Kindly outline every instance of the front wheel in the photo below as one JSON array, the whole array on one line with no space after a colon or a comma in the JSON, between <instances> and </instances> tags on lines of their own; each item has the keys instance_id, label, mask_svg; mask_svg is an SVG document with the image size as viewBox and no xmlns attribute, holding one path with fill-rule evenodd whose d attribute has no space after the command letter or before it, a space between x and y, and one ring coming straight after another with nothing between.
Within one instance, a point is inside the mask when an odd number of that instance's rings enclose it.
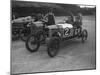
<instances>
[{"instance_id":1,"label":"front wheel","mask_svg":"<svg viewBox=\"0 0 100 75\"><path fill-rule=\"evenodd\" d=\"M49 56L52 57L56 56L59 50L59 46L60 42L59 39L60 38L55 37L51 38L47 44L47 51Z\"/></svg>"},{"instance_id":2,"label":"front wheel","mask_svg":"<svg viewBox=\"0 0 100 75\"><path fill-rule=\"evenodd\" d=\"M82 41L83 43L86 39L87 41L88 34L87 30L84 29L82 32L81 37L82 35Z\"/></svg>"},{"instance_id":3,"label":"front wheel","mask_svg":"<svg viewBox=\"0 0 100 75\"><path fill-rule=\"evenodd\" d=\"M38 41L36 36L34 35L30 35L26 41L26 46L27 50L31 52L35 52L39 49L40 45L40 43Z\"/></svg>"}]
</instances>

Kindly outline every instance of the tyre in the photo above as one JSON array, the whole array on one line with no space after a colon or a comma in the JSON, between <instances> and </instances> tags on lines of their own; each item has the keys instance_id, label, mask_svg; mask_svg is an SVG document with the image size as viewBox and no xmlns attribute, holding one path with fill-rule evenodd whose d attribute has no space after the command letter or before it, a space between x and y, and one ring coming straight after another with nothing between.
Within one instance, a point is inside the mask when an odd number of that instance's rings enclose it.
<instances>
[{"instance_id":1,"label":"tyre","mask_svg":"<svg viewBox=\"0 0 100 75\"><path fill-rule=\"evenodd\" d=\"M35 35L31 35L27 38L26 42L26 46L27 50L31 52L35 52L38 51L39 47L40 47L40 43L38 41L36 36Z\"/></svg>"},{"instance_id":2,"label":"tyre","mask_svg":"<svg viewBox=\"0 0 100 75\"><path fill-rule=\"evenodd\" d=\"M84 41L87 40L88 34L87 30L84 29L82 32L81 37L82 35L82 42L86 42Z\"/></svg>"},{"instance_id":3,"label":"tyre","mask_svg":"<svg viewBox=\"0 0 100 75\"><path fill-rule=\"evenodd\" d=\"M59 45L60 43L59 38L55 37L51 38L47 44L47 52L50 57L52 57L56 56L59 50Z\"/></svg>"}]
</instances>

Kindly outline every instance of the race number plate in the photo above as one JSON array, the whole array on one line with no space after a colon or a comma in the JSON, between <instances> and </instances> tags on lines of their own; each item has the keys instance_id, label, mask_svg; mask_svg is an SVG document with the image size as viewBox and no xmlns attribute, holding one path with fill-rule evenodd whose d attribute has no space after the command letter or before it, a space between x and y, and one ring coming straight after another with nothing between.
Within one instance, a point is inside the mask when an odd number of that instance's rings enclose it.
<instances>
[{"instance_id":1,"label":"race number plate","mask_svg":"<svg viewBox=\"0 0 100 75\"><path fill-rule=\"evenodd\" d=\"M70 35L70 30L67 26L64 30L64 37L69 37Z\"/></svg>"}]
</instances>

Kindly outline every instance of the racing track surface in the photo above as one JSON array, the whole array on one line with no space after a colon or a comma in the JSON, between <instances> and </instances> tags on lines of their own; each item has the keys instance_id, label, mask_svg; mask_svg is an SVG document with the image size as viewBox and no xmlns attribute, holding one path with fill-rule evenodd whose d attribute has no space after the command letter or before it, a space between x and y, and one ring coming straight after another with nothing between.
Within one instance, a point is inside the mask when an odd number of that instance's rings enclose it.
<instances>
[{"instance_id":1,"label":"racing track surface","mask_svg":"<svg viewBox=\"0 0 100 75\"><path fill-rule=\"evenodd\" d=\"M23 41L16 41L12 42L11 59L11 73L15 74L16 73L26 73L41 72L54 71L71 70L88 69L95 69L96 65L95 58L96 51L95 53L95 16L84 16L83 19L83 28L87 29L88 31L89 37L88 35L88 40L83 44L81 41L81 39L77 39L67 40L61 43L60 50L57 56L53 58L50 58L47 53L46 48L46 46L42 46L38 49L40 50L34 53L31 53L26 49L25 44ZM65 18L63 17L56 17L56 22L58 22Z\"/></svg>"}]
</instances>

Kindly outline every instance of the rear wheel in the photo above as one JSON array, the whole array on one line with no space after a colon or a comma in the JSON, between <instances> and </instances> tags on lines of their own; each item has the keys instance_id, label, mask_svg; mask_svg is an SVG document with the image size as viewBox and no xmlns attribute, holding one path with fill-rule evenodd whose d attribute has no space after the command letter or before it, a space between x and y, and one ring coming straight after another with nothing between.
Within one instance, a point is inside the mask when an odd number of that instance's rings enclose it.
<instances>
[{"instance_id":1,"label":"rear wheel","mask_svg":"<svg viewBox=\"0 0 100 75\"><path fill-rule=\"evenodd\" d=\"M39 49L40 45L40 43L38 41L36 36L34 35L30 35L26 41L26 46L27 50L29 50L31 52L35 52Z\"/></svg>"},{"instance_id":2,"label":"rear wheel","mask_svg":"<svg viewBox=\"0 0 100 75\"><path fill-rule=\"evenodd\" d=\"M49 56L52 57L56 56L59 50L59 45L60 43L59 38L55 37L54 37L50 39L47 45L47 51Z\"/></svg>"},{"instance_id":3,"label":"rear wheel","mask_svg":"<svg viewBox=\"0 0 100 75\"><path fill-rule=\"evenodd\" d=\"M81 37L82 35L82 41L83 43L86 39L87 41L88 34L87 30L84 29L82 32Z\"/></svg>"}]
</instances>

